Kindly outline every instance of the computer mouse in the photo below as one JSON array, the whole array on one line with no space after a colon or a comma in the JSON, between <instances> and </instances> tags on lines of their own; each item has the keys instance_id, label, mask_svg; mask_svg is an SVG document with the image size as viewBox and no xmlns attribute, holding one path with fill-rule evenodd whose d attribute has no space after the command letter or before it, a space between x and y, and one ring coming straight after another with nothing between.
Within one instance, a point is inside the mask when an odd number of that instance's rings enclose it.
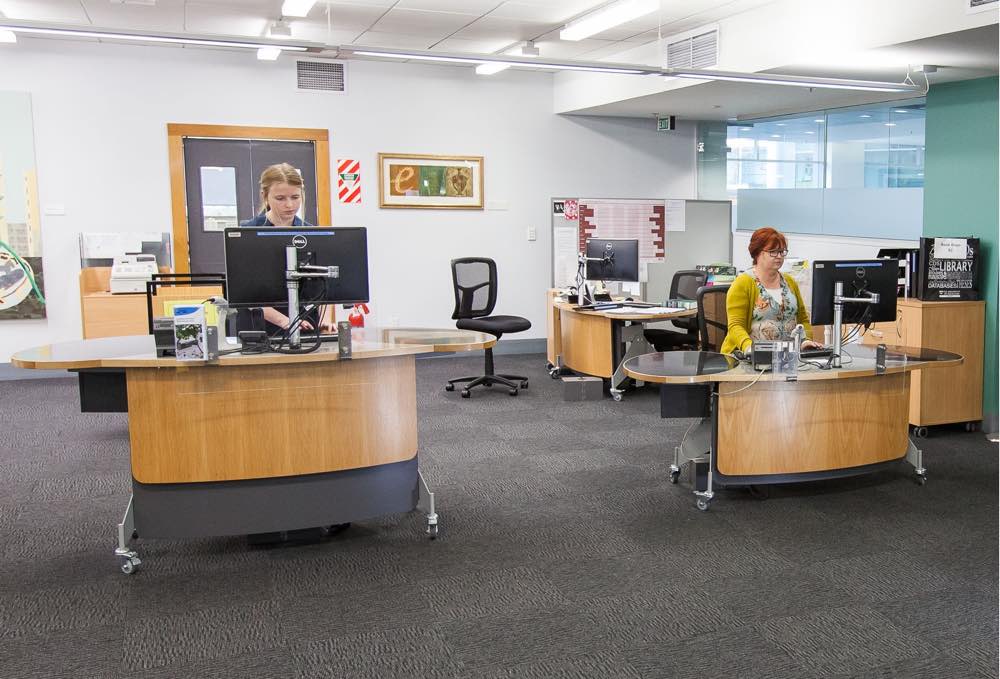
<instances>
[{"instance_id":1,"label":"computer mouse","mask_svg":"<svg viewBox=\"0 0 1000 679\"><path fill-rule=\"evenodd\" d=\"M631 297L626 297L624 301L629 302L630 302L635 300Z\"/></svg>"}]
</instances>

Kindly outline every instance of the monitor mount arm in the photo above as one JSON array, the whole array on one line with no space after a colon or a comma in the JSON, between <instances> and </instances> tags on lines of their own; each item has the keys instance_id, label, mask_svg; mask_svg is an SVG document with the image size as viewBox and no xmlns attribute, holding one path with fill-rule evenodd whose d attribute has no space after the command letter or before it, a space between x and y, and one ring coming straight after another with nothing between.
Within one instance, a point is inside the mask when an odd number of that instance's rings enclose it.
<instances>
[{"instance_id":1,"label":"monitor mount arm","mask_svg":"<svg viewBox=\"0 0 1000 679\"><path fill-rule=\"evenodd\" d=\"M339 266L319 266L307 264L299 264L298 259L298 248L289 245L285 248L286 258L286 269L285 274L288 293L288 316L290 321L294 321L299 315L299 294L300 280L310 278L326 278L335 279L339 278ZM300 338L299 323L289 326L289 346L294 349L300 348Z\"/></svg>"},{"instance_id":2,"label":"monitor mount arm","mask_svg":"<svg viewBox=\"0 0 1000 679\"><path fill-rule=\"evenodd\" d=\"M602 257L588 257L583 253L578 253L578 270L576 278L578 294L578 305L582 306L588 303L588 297L591 304L594 299L593 293L590 292L589 287L586 282L586 276L585 272L586 262L597 262L608 263L613 262L613 250L610 254Z\"/></svg>"},{"instance_id":3,"label":"monitor mount arm","mask_svg":"<svg viewBox=\"0 0 1000 679\"><path fill-rule=\"evenodd\" d=\"M880 294L863 291L859 292L866 297L844 297L843 281L835 281L834 286L833 309L833 345L831 366L835 368L841 368L843 309L843 303L848 302L878 304L880 300Z\"/></svg>"}]
</instances>

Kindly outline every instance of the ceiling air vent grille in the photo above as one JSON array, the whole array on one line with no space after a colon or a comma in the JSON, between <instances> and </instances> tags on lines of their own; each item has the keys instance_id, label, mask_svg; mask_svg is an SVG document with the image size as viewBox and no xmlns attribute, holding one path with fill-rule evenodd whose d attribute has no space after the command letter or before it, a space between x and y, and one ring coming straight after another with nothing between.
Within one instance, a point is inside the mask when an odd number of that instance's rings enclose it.
<instances>
[{"instance_id":1,"label":"ceiling air vent grille","mask_svg":"<svg viewBox=\"0 0 1000 679\"><path fill-rule=\"evenodd\" d=\"M708 68L716 66L718 62L718 28L708 30L702 29L666 39L666 47L665 52L667 68Z\"/></svg>"},{"instance_id":2,"label":"ceiling air vent grille","mask_svg":"<svg viewBox=\"0 0 1000 679\"><path fill-rule=\"evenodd\" d=\"M331 62L303 61L297 61L297 89L342 92L346 91L345 67L343 63Z\"/></svg>"}]
</instances>

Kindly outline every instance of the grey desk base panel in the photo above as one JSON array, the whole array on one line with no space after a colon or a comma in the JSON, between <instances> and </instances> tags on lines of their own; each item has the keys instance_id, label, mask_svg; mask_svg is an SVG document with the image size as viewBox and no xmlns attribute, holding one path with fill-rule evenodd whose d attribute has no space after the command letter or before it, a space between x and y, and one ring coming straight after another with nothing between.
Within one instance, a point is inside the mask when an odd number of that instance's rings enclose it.
<instances>
[{"instance_id":1,"label":"grey desk base panel","mask_svg":"<svg viewBox=\"0 0 1000 679\"><path fill-rule=\"evenodd\" d=\"M133 479L133 493L122 521L118 526L118 546L114 553L122 560L122 571L131 574L141 562L131 546L132 539L184 538L276 532L353 522L390 514L421 510L427 515L427 533L433 538L437 536L438 522L434 500L418 468L418 457L411 460L366 468L303 476L223 482L175 484L143 484Z\"/></svg>"}]
</instances>

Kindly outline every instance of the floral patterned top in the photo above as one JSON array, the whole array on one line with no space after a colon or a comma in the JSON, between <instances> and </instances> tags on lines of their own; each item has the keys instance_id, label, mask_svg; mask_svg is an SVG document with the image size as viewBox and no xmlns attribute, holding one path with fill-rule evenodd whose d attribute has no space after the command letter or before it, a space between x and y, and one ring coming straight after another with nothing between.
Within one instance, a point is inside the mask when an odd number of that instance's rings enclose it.
<instances>
[{"instance_id":1,"label":"floral patterned top","mask_svg":"<svg viewBox=\"0 0 1000 679\"><path fill-rule=\"evenodd\" d=\"M774 297L772 292L766 288L753 270L745 272L752 277L757 288L757 299L751 312L750 336L752 340L776 340L789 338L797 323L798 309L798 302L796 297L792 292L784 276L779 276L780 284L778 298Z\"/></svg>"}]
</instances>

